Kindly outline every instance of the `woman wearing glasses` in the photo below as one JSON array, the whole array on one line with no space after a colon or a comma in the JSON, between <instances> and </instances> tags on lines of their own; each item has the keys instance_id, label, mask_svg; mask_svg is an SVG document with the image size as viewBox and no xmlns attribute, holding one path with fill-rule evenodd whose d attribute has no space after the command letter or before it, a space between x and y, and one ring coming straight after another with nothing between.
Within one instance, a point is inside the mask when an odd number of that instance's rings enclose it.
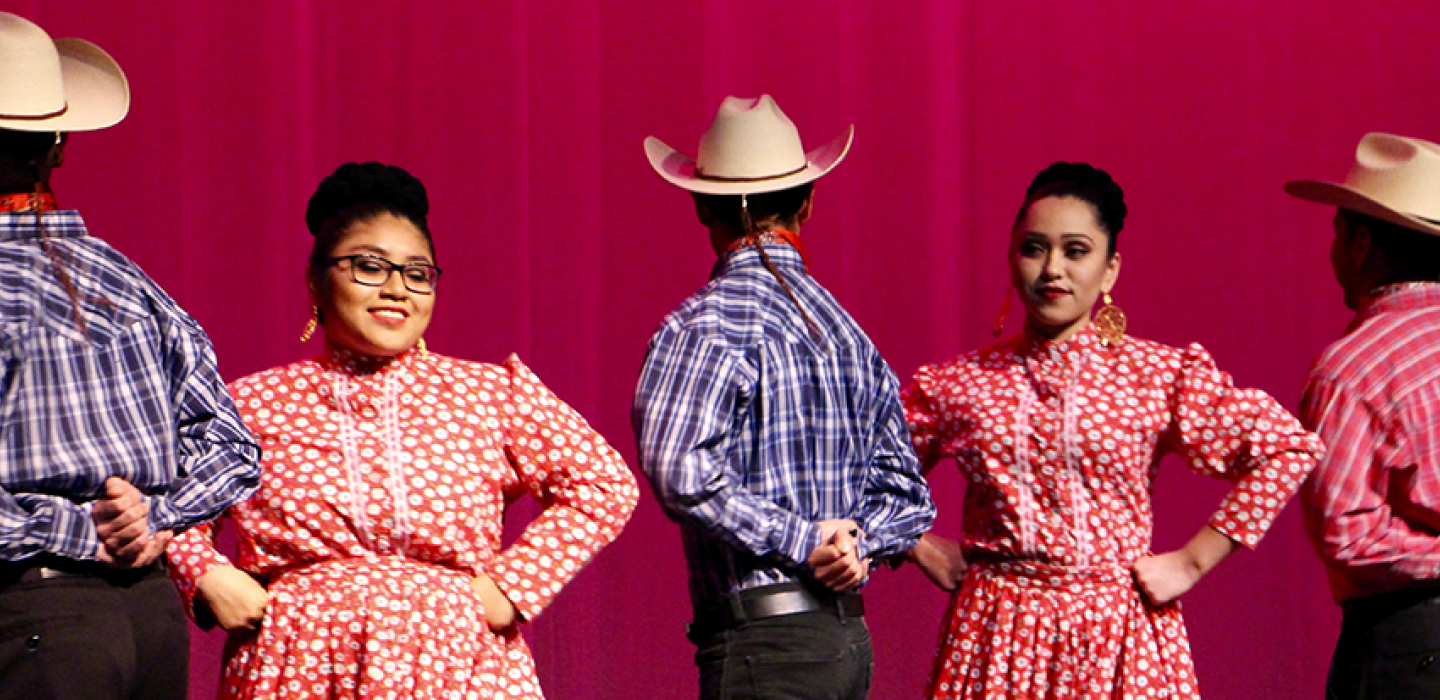
<instances>
[{"instance_id":1,"label":"woman wearing glasses","mask_svg":"<svg viewBox=\"0 0 1440 700\"><path fill-rule=\"evenodd\" d=\"M639 497L634 479L618 454L513 355L502 366L467 362L428 352L422 339L434 307L440 274L426 222L428 203L423 185L399 167L352 162L323 181L310 201L306 219L315 240L307 277L316 317L326 342L322 356L245 377L230 387L242 414L262 443L265 471L260 492L228 514L238 526L239 552L234 564L215 549L211 527L192 529L176 539L169 552L175 578L201 624L213 620L232 633L220 698L364 698L541 697L534 666L515 625L540 613L570 578L621 530ZM511 546L500 549L505 505L527 492L546 508Z\"/></svg>"}]
</instances>

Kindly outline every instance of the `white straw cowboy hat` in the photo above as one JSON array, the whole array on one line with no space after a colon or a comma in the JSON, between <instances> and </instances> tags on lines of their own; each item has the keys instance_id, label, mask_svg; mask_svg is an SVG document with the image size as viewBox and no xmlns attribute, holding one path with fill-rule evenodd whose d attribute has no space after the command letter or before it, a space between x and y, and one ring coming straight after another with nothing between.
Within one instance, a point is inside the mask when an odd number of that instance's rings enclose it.
<instances>
[{"instance_id":1,"label":"white straw cowboy hat","mask_svg":"<svg viewBox=\"0 0 1440 700\"><path fill-rule=\"evenodd\" d=\"M1317 203L1333 205L1427 234L1440 235L1440 146L1424 140L1379 133L1369 133L1362 138L1357 148L1356 159L1343 183L1308 180L1292 181L1283 186L1286 192L1296 197Z\"/></svg>"},{"instance_id":2,"label":"white straw cowboy hat","mask_svg":"<svg viewBox=\"0 0 1440 700\"><path fill-rule=\"evenodd\" d=\"M827 144L808 153L804 151L797 129L768 94L755 99L728 97L723 101L712 124L701 138L697 158L692 160L652 136L645 139L645 149L651 165L660 176L679 187L693 192L724 195L755 194L783 190L814 181L836 166L845 156L853 139L854 125Z\"/></svg>"},{"instance_id":3,"label":"white straw cowboy hat","mask_svg":"<svg viewBox=\"0 0 1440 700\"><path fill-rule=\"evenodd\" d=\"M0 128L36 132L86 131L104 128L118 123L128 112L130 98L127 81L118 64L99 47L77 38L52 39L40 26L13 14L0 12Z\"/></svg>"}]
</instances>

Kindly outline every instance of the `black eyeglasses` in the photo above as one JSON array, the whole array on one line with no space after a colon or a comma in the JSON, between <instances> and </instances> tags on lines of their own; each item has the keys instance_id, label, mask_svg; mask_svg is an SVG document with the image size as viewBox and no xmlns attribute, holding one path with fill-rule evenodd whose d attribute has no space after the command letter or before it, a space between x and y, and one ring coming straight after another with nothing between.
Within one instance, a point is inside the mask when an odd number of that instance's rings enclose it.
<instances>
[{"instance_id":1,"label":"black eyeglasses","mask_svg":"<svg viewBox=\"0 0 1440 700\"><path fill-rule=\"evenodd\" d=\"M329 264L334 265L342 261L348 261L350 274L353 281L359 284L377 287L385 285L393 272L400 271L405 288L416 294L430 294L434 292L442 269L431 264L414 262L399 264L373 254L357 254L330 258Z\"/></svg>"}]
</instances>

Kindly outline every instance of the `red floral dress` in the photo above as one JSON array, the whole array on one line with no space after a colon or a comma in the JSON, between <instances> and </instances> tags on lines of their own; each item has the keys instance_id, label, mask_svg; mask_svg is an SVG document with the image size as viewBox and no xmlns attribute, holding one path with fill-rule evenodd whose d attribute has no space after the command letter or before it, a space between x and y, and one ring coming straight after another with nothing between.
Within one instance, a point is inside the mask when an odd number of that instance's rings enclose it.
<instances>
[{"instance_id":1,"label":"red floral dress","mask_svg":"<svg viewBox=\"0 0 1440 700\"><path fill-rule=\"evenodd\" d=\"M1151 553L1151 488L1161 455L1176 452L1196 471L1235 483L1208 525L1252 549L1314 465L1323 448L1317 439L1263 391L1238 389L1198 344L1183 350L1127 337L1111 349L1089 327L1065 342L1017 337L946 363L921 368L903 395L913 443L927 470L943 458L954 458L966 481L961 545L971 566L949 605L930 687L932 698L1199 698L1190 651L1178 602L1156 607L1145 602L1131 575L1133 562Z\"/></svg>"},{"instance_id":2,"label":"red floral dress","mask_svg":"<svg viewBox=\"0 0 1440 700\"><path fill-rule=\"evenodd\" d=\"M264 474L258 494L228 512L240 535L237 566L266 584L270 598L261 628L227 657L220 698L542 698L530 653L518 633L491 633L469 581L480 571L489 574L525 620L533 619L596 552L618 535L639 498L634 478L616 451L513 356L501 367L411 351L378 368L353 355L332 351L327 356L253 374L230 386L238 408L264 450ZM213 528L206 526L184 532L168 549L173 575L193 611L195 583L213 567L229 563L213 546ZM529 491L545 508L515 543L501 550L502 519L507 503Z\"/></svg>"}]
</instances>

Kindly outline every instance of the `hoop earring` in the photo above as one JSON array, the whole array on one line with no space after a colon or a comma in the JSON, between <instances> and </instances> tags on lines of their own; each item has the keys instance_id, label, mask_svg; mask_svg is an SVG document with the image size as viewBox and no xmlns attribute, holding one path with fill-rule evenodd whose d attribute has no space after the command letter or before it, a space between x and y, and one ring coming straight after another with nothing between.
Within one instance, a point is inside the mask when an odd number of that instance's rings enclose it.
<instances>
[{"instance_id":1,"label":"hoop earring","mask_svg":"<svg viewBox=\"0 0 1440 700\"><path fill-rule=\"evenodd\" d=\"M417 346L419 355L423 357L428 355L428 349L425 341L423 337L422 337L417 340Z\"/></svg>"},{"instance_id":2,"label":"hoop earring","mask_svg":"<svg viewBox=\"0 0 1440 700\"><path fill-rule=\"evenodd\" d=\"M996 318L992 332L993 337L998 338L1002 333L1009 314L1012 307L1012 296L1007 288L1004 294L1002 305L1000 310Z\"/></svg>"},{"instance_id":3,"label":"hoop earring","mask_svg":"<svg viewBox=\"0 0 1440 700\"><path fill-rule=\"evenodd\" d=\"M1123 338L1128 323L1124 313L1118 306L1114 305L1109 292L1103 292L1103 300L1105 305L1094 313L1092 321L1104 344L1112 347L1119 344Z\"/></svg>"},{"instance_id":4,"label":"hoop earring","mask_svg":"<svg viewBox=\"0 0 1440 700\"><path fill-rule=\"evenodd\" d=\"M312 337L318 325L318 307L312 304L312 315L307 322L300 338L300 342L304 343Z\"/></svg>"}]
</instances>

